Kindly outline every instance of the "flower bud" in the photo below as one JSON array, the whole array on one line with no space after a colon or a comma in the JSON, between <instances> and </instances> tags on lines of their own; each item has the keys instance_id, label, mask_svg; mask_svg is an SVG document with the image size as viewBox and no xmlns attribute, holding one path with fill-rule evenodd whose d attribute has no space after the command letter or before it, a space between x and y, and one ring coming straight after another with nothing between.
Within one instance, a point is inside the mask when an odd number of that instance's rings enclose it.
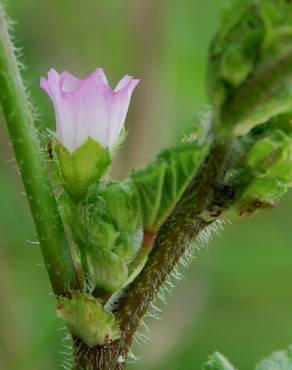
<instances>
[{"instance_id":1,"label":"flower bud","mask_svg":"<svg viewBox=\"0 0 292 370\"><path fill-rule=\"evenodd\" d=\"M109 184L105 189L104 193L104 197L108 210L109 214L113 220L118 230L124 233L130 234L134 232L137 226L138 221L140 216L140 212L138 195L134 186L130 180L125 182L119 183L118 182Z\"/></svg>"},{"instance_id":2,"label":"flower bud","mask_svg":"<svg viewBox=\"0 0 292 370\"><path fill-rule=\"evenodd\" d=\"M288 184L292 182L292 139L282 131L278 129L276 129L269 135L257 141L250 150L247 155L246 163L252 173L259 177L263 177L267 176L273 178L277 178L282 180Z\"/></svg>"},{"instance_id":3,"label":"flower bud","mask_svg":"<svg viewBox=\"0 0 292 370\"><path fill-rule=\"evenodd\" d=\"M263 123L280 114L290 111L292 102L291 80L292 76L292 16L292 1L280 0L232 0L225 10L220 28L213 42L210 53L208 80L208 87L210 98L214 113L214 122L216 130L228 135L239 136L244 135L255 126Z\"/></svg>"},{"instance_id":4,"label":"flower bud","mask_svg":"<svg viewBox=\"0 0 292 370\"><path fill-rule=\"evenodd\" d=\"M64 297L60 297L57 306L57 313L58 317L64 320L66 325L73 335L78 336L87 346L91 348L97 345L104 345L119 338L120 336L120 330L118 322L115 320L114 315L103 307L100 302L90 295L78 292L71 292L71 298Z\"/></svg>"},{"instance_id":5,"label":"flower bud","mask_svg":"<svg viewBox=\"0 0 292 370\"><path fill-rule=\"evenodd\" d=\"M79 222L83 231L82 236L85 244L88 241L93 244L109 250L123 258L128 262L134 257L142 243L143 233L139 199L132 181L128 181L122 182L112 182L101 184L97 184L91 188L85 200L80 205L80 215ZM83 218L81 209L86 210Z\"/></svg>"},{"instance_id":6,"label":"flower bud","mask_svg":"<svg viewBox=\"0 0 292 370\"><path fill-rule=\"evenodd\" d=\"M114 253L100 246L88 245L86 247L87 262L90 275L91 279L92 279L97 292L102 296L104 293L111 294L117 291L123 287L127 279L128 275L128 269L125 261L121 257Z\"/></svg>"}]
</instances>

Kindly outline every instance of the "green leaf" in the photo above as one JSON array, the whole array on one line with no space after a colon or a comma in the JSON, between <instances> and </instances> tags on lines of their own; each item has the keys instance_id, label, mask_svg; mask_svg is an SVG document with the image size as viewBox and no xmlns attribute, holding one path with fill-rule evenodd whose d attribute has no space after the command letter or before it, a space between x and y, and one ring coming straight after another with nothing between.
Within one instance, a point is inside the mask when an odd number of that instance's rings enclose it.
<instances>
[{"instance_id":1,"label":"green leaf","mask_svg":"<svg viewBox=\"0 0 292 370\"><path fill-rule=\"evenodd\" d=\"M164 182L165 175L167 167L167 163L162 161L151 164L144 170L139 170L134 172L131 176L137 188L140 199L141 209L143 216L143 222L144 228L148 230L152 229L157 222L157 217L162 199L162 194Z\"/></svg>"},{"instance_id":2,"label":"green leaf","mask_svg":"<svg viewBox=\"0 0 292 370\"><path fill-rule=\"evenodd\" d=\"M270 357L263 360L256 366L256 370L292 370L292 346L290 346L287 350L283 351L279 351L272 354Z\"/></svg>"},{"instance_id":3,"label":"green leaf","mask_svg":"<svg viewBox=\"0 0 292 370\"><path fill-rule=\"evenodd\" d=\"M159 155L154 163L142 170L133 172L131 176L137 189L140 199L144 228L149 231L155 232L168 216L180 198L187 185L197 170L207 150L207 145L201 146L195 142L183 143L176 147L166 150Z\"/></svg>"},{"instance_id":4,"label":"green leaf","mask_svg":"<svg viewBox=\"0 0 292 370\"><path fill-rule=\"evenodd\" d=\"M210 356L207 362L203 365L202 370L236 370L225 357L221 354L217 352Z\"/></svg>"}]
</instances>

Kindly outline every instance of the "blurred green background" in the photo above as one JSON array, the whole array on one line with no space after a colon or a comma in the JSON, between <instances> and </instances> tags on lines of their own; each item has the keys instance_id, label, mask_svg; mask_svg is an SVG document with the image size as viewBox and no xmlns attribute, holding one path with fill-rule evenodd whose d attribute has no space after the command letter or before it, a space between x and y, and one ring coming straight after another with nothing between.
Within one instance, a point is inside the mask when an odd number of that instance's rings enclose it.
<instances>
[{"instance_id":1,"label":"blurred green background","mask_svg":"<svg viewBox=\"0 0 292 370\"><path fill-rule=\"evenodd\" d=\"M37 109L40 128L52 125L54 120L51 104L39 87L39 78L51 67L61 70L66 69L82 77L98 66L103 66L113 85L123 74L128 73L140 78L141 82L134 94L128 118L129 135L115 165L114 176L122 179L131 168L144 165L160 149L177 142L191 129L199 113L206 108L205 76L208 45L219 23L219 13L224 0L41 0L9 0L6 5L10 15L16 22L15 42L23 49L25 67L24 74ZM235 222L226 226L220 237L214 236L208 247L202 250L168 300L168 306L158 303L162 309L161 320L148 319L151 339L141 346L134 345L133 353L141 359L129 365L128 369L167 370L199 369L206 356L216 350L223 352L241 370L250 370L260 358L292 342L292 297L291 293L292 271L292 228L291 213L292 199L291 194L283 199L277 210L261 214L254 219ZM1 121L0 131L0 370L59 370L66 357L61 324L55 317L54 301L44 268L33 225L5 128Z\"/></svg>"}]
</instances>

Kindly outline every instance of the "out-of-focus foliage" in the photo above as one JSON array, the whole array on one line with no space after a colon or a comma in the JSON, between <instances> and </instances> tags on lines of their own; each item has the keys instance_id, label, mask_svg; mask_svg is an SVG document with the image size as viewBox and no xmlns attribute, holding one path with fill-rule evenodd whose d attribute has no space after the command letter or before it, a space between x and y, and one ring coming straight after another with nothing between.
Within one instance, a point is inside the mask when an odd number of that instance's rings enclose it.
<instances>
[{"instance_id":1,"label":"out-of-focus foliage","mask_svg":"<svg viewBox=\"0 0 292 370\"><path fill-rule=\"evenodd\" d=\"M283 351L279 351L274 353L269 357L263 360L256 366L255 370L292 370L292 351L291 346L287 350ZM202 370L235 370L235 369L224 356L217 352L214 355L210 356L207 362L203 366Z\"/></svg>"},{"instance_id":2,"label":"out-of-focus foliage","mask_svg":"<svg viewBox=\"0 0 292 370\"><path fill-rule=\"evenodd\" d=\"M288 370L292 369L292 350L291 346L285 351L280 351L273 353L270 357L263 360L256 366L256 370Z\"/></svg>"},{"instance_id":3,"label":"out-of-focus foliage","mask_svg":"<svg viewBox=\"0 0 292 370\"><path fill-rule=\"evenodd\" d=\"M221 354L217 352L214 355L210 356L208 360L203 366L203 370L235 370L234 368L225 357Z\"/></svg>"},{"instance_id":4,"label":"out-of-focus foliage","mask_svg":"<svg viewBox=\"0 0 292 370\"><path fill-rule=\"evenodd\" d=\"M82 1L60 0L8 0L8 12L17 22L15 39L24 49L26 67L24 71L29 87L41 113L39 125L52 125L53 113L46 97L39 88L39 76L44 75L52 65L60 70L67 69L83 76L98 66L104 66L113 84L126 72L142 79L132 103L128 122L130 129L114 173L119 178L125 175L132 167L146 164L159 149L175 143L193 128L199 109L204 111L206 101L205 74L208 48L211 37L218 26L219 8L226 0L185 1L165 0L130 0L126 2L115 0L86 0ZM291 341L291 316L292 298L290 293L292 280L291 213L292 200L290 195L282 200L280 207L271 213L263 213L254 219L227 226L223 237L214 239L207 250L201 250L199 259L194 262L186 280L181 282L161 314L162 320L149 320L151 340L141 347L134 348L134 354L144 359L127 367L142 370L178 370L199 369L209 354L217 350L225 354L240 369L250 369L262 358L276 348L285 348ZM13 158L4 126L0 124L0 274L1 280L0 327L0 368L7 370L61 370L61 362L67 357L60 353L67 349L62 345L62 331L55 315L54 299L50 294L50 288L38 246L27 241L36 241L31 220L14 162L5 162Z\"/></svg>"}]
</instances>

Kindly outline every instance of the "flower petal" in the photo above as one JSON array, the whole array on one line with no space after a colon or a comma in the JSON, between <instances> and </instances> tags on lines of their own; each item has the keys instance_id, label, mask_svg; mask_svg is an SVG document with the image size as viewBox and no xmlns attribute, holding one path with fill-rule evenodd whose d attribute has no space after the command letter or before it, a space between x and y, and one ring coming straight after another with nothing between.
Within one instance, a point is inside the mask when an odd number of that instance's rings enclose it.
<instances>
[{"instance_id":1,"label":"flower petal","mask_svg":"<svg viewBox=\"0 0 292 370\"><path fill-rule=\"evenodd\" d=\"M103 69L104 68L97 68L89 77L93 75L94 76L99 79L101 79L101 80L104 84L105 85L109 87L109 84L107 78Z\"/></svg>"},{"instance_id":2,"label":"flower petal","mask_svg":"<svg viewBox=\"0 0 292 370\"><path fill-rule=\"evenodd\" d=\"M40 84L43 90L45 90L47 93L51 98L52 99L56 99L60 94L60 76L56 70L54 69L50 69L48 73L48 79L41 78L41 82Z\"/></svg>"},{"instance_id":3,"label":"flower petal","mask_svg":"<svg viewBox=\"0 0 292 370\"><path fill-rule=\"evenodd\" d=\"M133 79L134 78L128 75L125 75L118 83L114 91L117 92L121 90L127 86Z\"/></svg>"},{"instance_id":4,"label":"flower petal","mask_svg":"<svg viewBox=\"0 0 292 370\"><path fill-rule=\"evenodd\" d=\"M65 71L61 73L61 87L62 91L67 92L69 92L74 90L79 87L80 81L80 80L68 72L66 71Z\"/></svg>"},{"instance_id":5,"label":"flower petal","mask_svg":"<svg viewBox=\"0 0 292 370\"><path fill-rule=\"evenodd\" d=\"M65 71L60 74L52 68L48 73L48 79L41 78L40 83L41 87L48 94L52 101L55 109L56 119L57 136L60 142L71 152L72 152L84 143L89 136L104 147L110 147L116 143L123 127L130 102L132 92L139 81L127 75L118 83L116 89L112 90L108 83L106 76L102 68L97 68L95 71L82 80Z\"/></svg>"},{"instance_id":6,"label":"flower petal","mask_svg":"<svg viewBox=\"0 0 292 370\"><path fill-rule=\"evenodd\" d=\"M113 97L111 112L110 128L108 138L108 146L110 147L114 145L117 141L124 125L129 106L131 98L132 92L139 82L139 80L131 78L133 77L127 78L130 76L124 76L128 79L125 78L120 81L120 86L124 86L116 92ZM127 81L127 84L124 82Z\"/></svg>"}]
</instances>

